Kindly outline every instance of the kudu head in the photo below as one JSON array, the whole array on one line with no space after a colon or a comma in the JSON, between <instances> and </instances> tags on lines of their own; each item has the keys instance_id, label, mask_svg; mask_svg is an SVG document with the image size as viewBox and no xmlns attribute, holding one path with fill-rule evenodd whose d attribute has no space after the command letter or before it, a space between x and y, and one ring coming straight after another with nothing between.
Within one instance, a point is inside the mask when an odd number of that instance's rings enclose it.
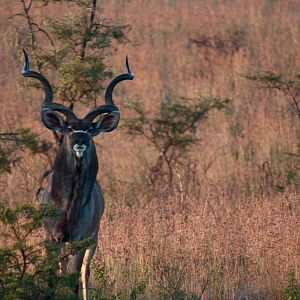
<instances>
[{"instance_id":1,"label":"kudu head","mask_svg":"<svg viewBox=\"0 0 300 300\"><path fill-rule=\"evenodd\" d=\"M92 142L92 138L102 132L108 132L114 130L118 125L120 117L120 113L118 108L114 103L112 95L115 87L118 83L124 80L132 80L135 76L130 70L127 57L126 58L127 73L119 75L112 80L108 86L105 93L105 105L97 106L82 119L78 118L71 109L61 104L53 102L53 92L50 83L44 76L37 72L29 70L29 60L26 51L23 49L25 61L22 71L22 75L26 77L30 77L38 79L43 85L45 93L45 97L42 105L41 114L42 121L47 128L51 130L60 132L63 136L64 140L67 139L70 147L75 156L80 159L82 158L89 148ZM64 119L61 115L65 117Z\"/></svg>"}]
</instances>

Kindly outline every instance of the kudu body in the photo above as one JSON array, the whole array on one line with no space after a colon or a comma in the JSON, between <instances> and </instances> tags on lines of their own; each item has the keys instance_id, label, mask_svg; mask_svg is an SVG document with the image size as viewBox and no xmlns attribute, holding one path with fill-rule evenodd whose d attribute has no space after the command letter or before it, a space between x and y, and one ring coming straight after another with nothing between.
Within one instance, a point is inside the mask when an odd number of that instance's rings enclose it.
<instances>
[{"instance_id":1,"label":"kudu body","mask_svg":"<svg viewBox=\"0 0 300 300\"><path fill-rule=\"evenodd\" d=\"M108 86L105 95L105 105L96 107L82 119L78 118L72 110L61 104L53 102L53 94L51 86L46 78L39 73L29 70L29 59L24 49L25 62L22 72L23 76L36 78L43 84L45 95L41 112L42 121L47 128L53 131L59 131L62 135L62 141L54 162L53 171L49 177L48 188L44 191L43 202L54 204L57 209L58 213L55 217L49 217L44 220L44 226L46 230L46 238L49 242L57 245L61 252L66 242L81 241L88 238L93 239L93 245L69 256L67 260L61 261L62 272L81 272L81 278L84 300L88 299L88 287L89 265L96 249L100 220L104 210L104 200L101 188L96 180L98 169L98 161L93 137L102 132L108 132L114 130L118 125L120 114L118 107L114 103L112 97L114 87L123 80L131 80L135 77L131 72L126 58L128 73L119 75L112 80ZM78 293L78 286L76 292Z\"/></svg>"}]
</instances>

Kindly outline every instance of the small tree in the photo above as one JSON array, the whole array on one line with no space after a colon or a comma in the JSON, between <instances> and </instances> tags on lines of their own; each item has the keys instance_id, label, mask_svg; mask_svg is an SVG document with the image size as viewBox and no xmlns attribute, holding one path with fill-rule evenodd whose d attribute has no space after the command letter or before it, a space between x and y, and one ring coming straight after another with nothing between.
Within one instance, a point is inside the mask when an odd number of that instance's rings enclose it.
<instances>
[{"instance_id":1,"label":"small tree","mask_svg":"<svg viewBox=\"0 0 300 300\"><path fill-rule=\"evenodd\" d=\"M292 109L293 115L296 119L296 120L300 121L300 74L296 74L293 78L288 78L280 74L276 74L272 72L265 72L265 73L249 76L244 76L248 79L256 82L259 88L269 90L267 91L275 90L284 95L283 100L287 102ZM297 150L296 153L288 151L279 151L278 155L273 155L279 163L283 164L283 172L279 170L273 172L275 176L284 178L278 178L277 177L278 181L275 186L280 191L284 190L285 186L293 184L294 186L299 187L299 184L298 184L300 176L299 171L300 145L300 141L298 136ZM269 163L267 160L262 167L263 169L265 164L268 167ZM271 166L274 159L271 157L270 161Z\"/></svg>"},{"instance_id":2,"label":"small tree","mask_svg":"<svg viewBox=\"0 0 300 300\"><path fill-rule=\"evenodd\" d=\"M125 127L128 134L134 136L141 136L151 144L153 145L156 152L156 157L153 162L148 164L149 176L151 185L156 186L164 184L171 186L175 183L175 177L179 182L179 189L183 194L183 188L182 175L184 175L187 182L191 179L186 173L190 173L193 160L190 156L189 152L192 146L197 143L197 128L208 116L209 112L215 109L219 110L224 108L230 99L223 100L218 97L200 97L196 99L179 98L170 100L165 98L161 103L159 111L154 113L147 112L138 102L129 103L129 106L135 113L137 117L129 118L125 121Z\"/></svg>"},{"instance_id":3,"label":"small tree","mask_svg":"<svg viewBox=\"0 0 300 300\"><path fill-rule=\"evenodd\" d=\"M56 98L68 103L71 105L80 101L87 104L93 101L96 105L96 100L103 89L101 82L112 75L104 63L104 60L107 55L111 54L116 44L125 41L125 32L129 29L129 25L116 25L111 20L98 17L97 0L39 0L31 1L21 0L20 3L22 9L22 13L18 13L11 16L12 21L18 17L22 20L17 27L17 39L20 47L25 48L32 59L33 68L36 67L39 72L45 73L49 69L53 71L57 74L56 81L53 85ZM39 25L30 12L39 10L38 5L49 6L49 9L58 9L54 7L56 6L66 9L66 3L68 7L66 14L61 17L53 18L43 17ZM40 87L38 83L34 82L31 86Z\"/></svg>"},{"instance_id":4,"label":"small tree","mask_svg":"<svg viewBox=\"0 0 300 300\"><path fill-rule=\"evenodd\" d=\"M58 260L59 258L56 254L55 248L51 247L40 241L38 234L41 230L41 222L43 217L54 215L56 211L52 206L43 205L38 208L28 205L19 206L14 209L9 208L2 202L0 202L0 228L1 232L0 255L0 299L7 299L79 299L72 293L77 282L78 274L72 274L64 276L57 273ZM41 254L46 248L49 255L47 258Z\"/></svg>"},{"instance_id":5,"label":"small tree","mask_svg":"<svg viewBox=\"0 0 300 300\"><path fill-rule=\"evenodd\" d=\"M259 88L261 88L280 91L286 97L285 99L291 106L299 119L300 119L300 74L297 74L293 79L287 78L280 74L275 74L271 72L265 72L267 73L250 76L246 76L246 78L256 82L259 84Z\"/></svg>"},{"instance_id":6,"label":"small tree","mask_svg":"<svg viewBox=\"0 0 300 300\"><path fill-rule=\"evenodd\" d=\"M45 140L40 139L37 135L27 128L21 128L15 132L6 132L0 133L0 174L7 172L10 173L11 171L11 166L20 161L20 156L18 152L19 149L27 149L31 155L42 155L46 157L50 161L49 151L52 147L50 143Z\"/></svg>"}]
</instances>

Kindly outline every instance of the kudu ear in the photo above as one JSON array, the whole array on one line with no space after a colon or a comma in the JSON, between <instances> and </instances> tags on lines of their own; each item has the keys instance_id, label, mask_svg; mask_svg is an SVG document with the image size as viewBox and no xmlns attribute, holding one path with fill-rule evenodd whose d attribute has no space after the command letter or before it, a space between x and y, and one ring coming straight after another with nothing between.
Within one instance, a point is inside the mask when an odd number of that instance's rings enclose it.
<instances>
[{"instance_id":1,"label":"kudu ear","mask_svg":"<svg viewBox=\"0 0 300 300\"><path fill-rule=\"evenodd\" d=\"M100 116L100 117L98 121L94 123L94 130L93 135L96 135L100 133L101 132L109 132L115 129L118 125L120 118L120 112L118 111L114 111Z\"/></svg>"},{"instance_id":2,"label":"kudu ear","mask_svg":"<svg viewBox=\"0 0 300 300\"><path fill-rule=\"evenodd\" d=\"M46 108L44 108L43 110L42 108L41 114L42 120L45 126L49 129L55 131L61 131L65 126L65 121L54 111L50 109Z\"/></svg>"}]
</instances>

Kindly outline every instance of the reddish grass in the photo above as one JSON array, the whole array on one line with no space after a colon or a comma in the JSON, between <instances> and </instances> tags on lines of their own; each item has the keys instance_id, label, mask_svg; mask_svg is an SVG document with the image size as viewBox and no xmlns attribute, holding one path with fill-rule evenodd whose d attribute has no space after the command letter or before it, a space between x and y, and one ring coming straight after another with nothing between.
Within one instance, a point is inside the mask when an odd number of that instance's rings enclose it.
<instances>
[{"instance_id":1,"label":"reddish grass","mask_svg":"<svg viewBox=\"0 0 300 300\"><path fill-rule=\"evenodd\" d=\"M128 37L132 42L122 46L106 60L115 73L122 72L125 53L129 55L130 64L136 79L117 88L116 97L125 118L132 113L122 106L122 98L142 101L146 109L156 111L162 98L168 95L195 97L212 94L232 98L231 107L224 112L215 112L199 128L200 142L192 148L191 154L196 166L197 187L193 189L183 186L186 197L183 204L177 192L162 196L164 187L154 193L145 188L146 161L152 161L157 154L145 141L125 135L122 129L96 139L100 163L99 178L105 191L107 206L100 233L101 242L95 261L104 267L111 281L115 280L115 290L130 289L142 278L148 283L145 298L158 298L165 294L171 299L180 290L202 294L204 299L246 299L281 299L289 268L294 265L298 282L300 277L299 204L299 177L289 178L292 171L298 172L298 159L282 153L297 152L299 137L299 124L284 95L279 92L262 90L241 75L269 70L293 78L299 71L300 2L295 0L283 1L256 0L248 1L178 1L174 0L136 1L103 0L100 4L106 16L123 23L130 23L132 27ZM18 10L18 4L5 0L0 9L1 100L0 131L29 126L43 137L52 138L39 120L40 92L18 89L21 65L19 52L14 47L13 29L4 17ZM12 174L0 177L1 198L12 204L32 201L38 180L46 165L45 158L33 158L27 153L21 153L23 160L16 165ZM50 11L40 10L37 17L41 18L44 14L56 15L59 8L58 4Z\"/></svg>"},{"instance_id":2,"label":"reddish grass","mask_svg":"<svg viewBox=\"0 0 300 300\"><path fill-rule=\"evenodd\" d=\"M283 290L286 284L287 274L290 266L297 266L295 272L299 273L299 235L297 229L300 224L299 215L299 198L296 194L288 193L269 198L261 197L233 203L228 199L208 194L201 199L189 199L183 208L176 204L175 199L164 199L160 202L154 201L144 207L132 208L121 206L108 209L102 224L100 238L100 246L96 258L106 269L111 279L116 281L116 289L130 288L139 280L148 278L148 295L158 299L162 292L172 295L177 290L189 291L199 295L203 292L203 299L222 298L222 294L227 299L240 299L240 297L276 299L281 299ZM139 278L135 277L138 271Z\"/></svg>"}]
</instances>

